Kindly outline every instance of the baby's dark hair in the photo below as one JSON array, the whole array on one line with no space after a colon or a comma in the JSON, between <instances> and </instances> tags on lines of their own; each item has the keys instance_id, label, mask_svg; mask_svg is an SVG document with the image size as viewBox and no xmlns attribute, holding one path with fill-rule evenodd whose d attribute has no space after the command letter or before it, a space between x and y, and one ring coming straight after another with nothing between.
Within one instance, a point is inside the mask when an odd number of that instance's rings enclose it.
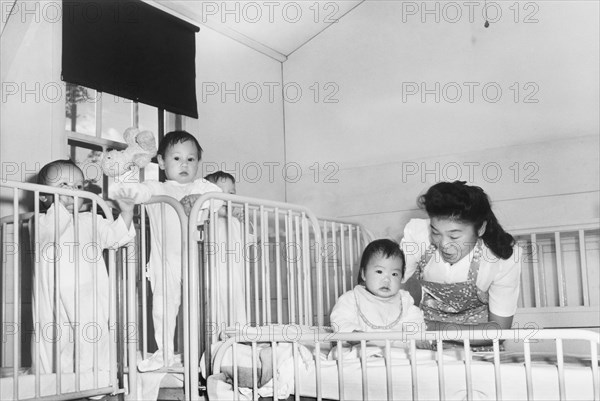
<instances>
[{"instance_id":1,"label":"baby's dark hair","mask_svg":"<svg viewBox=\"0 0 600 401\"><path fill-rule=\"evenodd\" d=\"M381 256L385 258L399 258L402 262L402 277L404 277L406 261L405 260L405 256L398 243L395 241L387 239L378 239L368 244L363 252L360 263L360 267L358 275L358 284L364 284L363 273L366 272L366 266L374 256Z\"/></svg>"},{"instance_id":2,"label":"baby's dark hair","mask_svg":"<svg viewBox=\"0 0 600 401\"><path fill-rule=\"evenodd\" d=\"M51 178L50 173L51 169L56 168L60 169L61 166L68 167L66 166L72 167L79 168L72 160L68 159L60 159L48 163L41 168L37 175L37 183L43 185L48 185Z\"/></svg>"},{"instance_id":3,"label":"baby's dark hair","mask_svg":"<svg viewBox=\"0 0 600 401\"><path fill-rule=\"evenodd\" d=\"M221 180L225 180L230 179L235 185L236 181L234 177L234 176L226 172L222 171L217 171L215 172L210 174L204 177L204 179L212 183L217 183Z\"/></svg>"},{"instance_id":4,"label":"baby's dark hair","mask_svg":"<svg viewBox=\"0 0 600 401\"><path fill-rule=\"evenodd\" d=\"M425 209L429 217L446 218L474 225L476 231L480 229L485 222L487 223L482 239L497 257L507 259L513 255L514 238L502 228L492 210L488 196L481 187L468 185L463 181L455 181L453 182L440 182L432 186L425 194L420 197L418 202L420 207Z\"/></svg>"},{"instance_id":5,"label":"baby's dark hair","mask_svg":"<svg viewBox=\"0 0 600 401\"><path fill-rule=\"evenodd\" d=\"M158 149L157 154L164 158L167 149L175 144L188 141L192 141L195 146L196 146L198 154L198 160L201 160L203 150L196 138L193 135L186 131L172 131L167 133L164 137L160 142Z\"/></svg>"}]
</instances>

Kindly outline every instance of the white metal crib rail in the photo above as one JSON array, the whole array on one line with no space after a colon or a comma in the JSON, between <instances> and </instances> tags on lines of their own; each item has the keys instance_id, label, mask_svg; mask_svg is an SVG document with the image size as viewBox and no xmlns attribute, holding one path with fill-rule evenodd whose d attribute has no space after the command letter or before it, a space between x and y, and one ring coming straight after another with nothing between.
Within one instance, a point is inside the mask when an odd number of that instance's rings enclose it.
<instances>
[{"instance_id":1,"label":"white metal crib rail","mask_svg":"<svg viewBox=\"0 0 600 401\"><path fill-rule=\"evenodd\" d=\"M517 322L534 321L541 327L600 327L600 272L598 268L600 264L600 223L595 223L510 231L523 249L521 289Z\"/></svg>"},{"instance_id":2,"label":"white metal crib rail","mask_svg":"<svg viewBox=\"0 0 600 401\"><path fill-rule=\"evenodd\" d=\"M163 325L163 340L162 349L167 350L177 345L173 352L184 354L189 348L190 340L189 317L188 252L187 217L180 202L170 196L153 196L140 210L140 219L136 224L137 232L136 243L128 247L127 268L127 278L123 287L125 301L121 306L123 312L127 317L128 327L126 340L127 354L124 370L128 374L129 384L129 392L127 398L131 400L138 400L141 395L137 393L138 388L137 384L140 379L137 369L138 357L146 358L151 355L150 346L154 332L149 329L149 322L152 318L152 308L161 308L163 316L167 316L168 296L163 297L162 305L150 305L151 294L148 290L149 279L146 273L146 258L149 252L148 241L148 234L159 237L159 241L153 241L154 244L161 243L161 264L167 267L166 254L167 243L174 243L166 239L167 235L167 224L177 225L181 241L179 242L181 257L182 296L181 303L183 309L178 321L178 328L175 332L175 338L169 337L166 321ZM198 380L190 380L189 363L184 359L184 366L168 366L155 371L183 375L184 391L186 395L198 392ZM149 218L159 219L155 223L158 230L150 232L146 219L149 208L154 208L155 215ZM163 294L168 294L166 287L167 268L162 268ZM175 264L171 260L171 266Z\"/></svg>"},{"instance_id":3,"label":"white metal crib rail","mask_svg":"<svg viewBox=\"0 0 600 401\"><path fill-rule=\"evenodd\" d=\"M190 349L188 361L198 360L199 353L205 352L206 368L210 371L211 347L217 340L224 327L244 328L272 324L294 324L323 326L328 324L329 310L335 301L331 295L339 296L353 280L353 273L369 235L367 231L352 222L330 219L318 219L306 208L290 204L221 193L209 193L197 200L190 215L197 215L202 204L210 201L212 213L201 227L195 219L189 219L190 305L190 338L202 337L200 349ZM226 207L219 212L213 205L222 200ZM190 373L191 377L197 376L197 366ZM196 347L196 343L192 341L191 347Z\"/></svg>"},{"instance_id":4,"label":"white metal crib rail","mask_svg":"<svg viewBox=\"0 0 600 401\"><path fill-rule=\"evenodd\" d=\"M115 297L116 291L116 249L108 249L108 263L109 289L98 288L98 279L95 272L93 276L93 290L91 294L84 294L79 291L80 276L79 271L82 262L91 263L98 269L102 253L98 255L97 224L98 212L102 211L108 221L113 221L111 210L102 199L92 193L19 182L3 181L0 185L2 189L2 203L11 204L12 213L2 218L2 262L0 276L2 283L0 298L2 302L0 336L0 361L2 368L0 398L20 400L27 399L72 399L121 392L117 375L117 337L118 326ZM80 213L76 207L72 214L74 237L74 242L69 244L70 249L61 249L59 226L61 217L58 212L53 215L53 242L44 245L40 241L40 197L50 195L72 198L74 205L80 200L91 201L92 227L92 243L82 243L80 239L90 227L80 227ZM92 297L96 301L101 291L108 291L109 307L108 315L109 321L105 324L97 319L98 303L94 303L93 320L101 331L107 330L110 337L108 350L100 350L97 343L84 336L83 331L86 327L78 327L83 316L79 306L83 297ZM32 322L32 328L27 324L36 316L40 316L41 266L42 262L48 262L48 266L53 266L53 288L47 288L51 293L54 315L49 331L38 322ZM58 310L61 282L70 279L74 279L74 303L75 323L62 321ZM61 366L61 337L73 335L68 340L74 344L74 368L72 372L65 366ZM50 362L52 372L41 372L40 348L44 342L51 342L55 357ZM94 342L92 367L90 371L81 369L81 343L88 340ZM75 277L61 277L60 258L73 264ZM109 353L109 372L98 371L99 352ZM22 199L32 196L34 212L21 214L20 210L30 208ZM30 344L32 364L39 367L32 372L22 362L29 357ZM79 252L94 246L94 256ZM33 294L21 292L22 287ZM30 287L25 284L28 280L33 282ZM29 343L24 335L31 338ZM54 334L47 338L49 332Z\"/></svg>"},{"instance_id":5,"label":"white metal crib rail","mask_svg":"<svg viewBox=\"0 0 600 401\"><path fill-rule=\"evenodd\" d=\"M598 353L599 335L590 331L571 329L527 330L473 330L429 332L412 332L329 333L316 329L287 330L285 326L257 328L240 332L229 332L232 336L220 348L214 362L214 373L220 373L226 357L233 391L218 401L240 399L239 355L235 354L241 343L251 344L251 365L243 367L252 369L252 399L258 399L258 345L267 343L272 349L272 365L274 370L277 365L279 348L282 344L292 344L292 361L287 362L287 366L293 365L294 398L299 401L301 396L315 397L319 401L324 398L323 373L325 362L319 357L322 347L336 352L337 396L333 396L329 388L327 399L369 399L369 394L373 389L369 385L369 370L374 369L386 378L377 382L384 385L387 400L404 399L419 400L420 385L438 391L438 400L465 396L467 400L476 399L476 377L482 362L492 364L493 376L486 379L487 388L494 389L487 397L503 400L503 390L517 384L506 381L503 377L508 363L524 376L525 390L522 399L532 400L545 398L536 398L536 389L557 383L547 383L539 378L536 371L538 355L531 350L537 343L549 340L555 345L553 355L543 357L543 364L555 367L553 377L557 377L558 394L552 394L561 400L580 399L573 393L581 394L581 389L574 386L588 385L583 391L593 400L600 400L600 378L598 368ZM359 344L358 356L360 363L361 396L345 392L347 385L356 383L345 383L344 363L352 362L344 357L344 342ZM403 369L410 375L410 398L394 393L393 382L407 379L392 375L394 370L399 368L393 362L392 347L401 342L408 345L408 368ZM588 344L589 354L576 359L586 365L566 377L566 361L568 357L563 350L564 344L571 341L581 341ZM423 343L436 344L435 359L429 362L427 381L423 383L422 376L426 366L417 360L417 346ZM300 367L305 363L299 351L300 344L312 344L315 348L312 354L314 368L308 368L310 374L301 378ZM445 367L449 363L445 356L444 344L447 341L462 343L460 363ZM464 380L460 394L447 393L448 373L455 373L456 368L464 370ZM377 342L382 354L384 366L369 366L367 352L368 342ZM520 343L523 347L522 354L504 356L501 350L501 341ZM475 354L470 347L473 341L491 340L493 352L485 354ZM274 371L272 378L272 393L277 394L280 386L278 374ZM302 387L316 390L314 394L303 393ZM573 380L575 375L582 375L582 380ZM430 376L437 371L437 379ZM428 392L428 399L432 399L432 393ZM309 384L306 380L315 381Z\"/></svg>"}]
</instances>

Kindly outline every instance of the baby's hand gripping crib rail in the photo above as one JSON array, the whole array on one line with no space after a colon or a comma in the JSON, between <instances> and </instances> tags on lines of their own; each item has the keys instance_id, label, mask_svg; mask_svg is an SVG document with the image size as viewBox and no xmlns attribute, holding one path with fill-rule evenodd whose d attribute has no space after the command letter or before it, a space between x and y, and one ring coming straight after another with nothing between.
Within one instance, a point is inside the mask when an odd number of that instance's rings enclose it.
<instances>
[{"instance_id":1,"label":"baby's hand gripping crib rail","mask_svg":"<svg viewBox=\"0 0 600 401\"><path fill-rule=\"evenodd\" d=\"M538 400L558 399L565 400L599 399L598 346L600 339L597 333L581 330L509 330L488 332L484 330L462 331L422 332L328 333L322 330L277 326L231 332L233 336L222 344L215 358L213 369L215 374L207 379L210 400L254 400L276 394L285 399L291 393L297 401L302 397L343 400L457 399ZM589 353L585 356L568 356L563 353L563 343L571 341L582 341L589 344ZM476 340L493 340L493 353L474 353L470 348L470 342ZM524 351L519 354L501 352L500 345L502 340L521 343ZM548 340L555 344L555 352L550 356L532 351L538 344ZM435 351L417 349L424 341L437 346ZM445 348L448 341L463 343L461 348ZM355 345L349 348L347 341Z\"/></svg>"},{"instance_id":2,"label":"baby's hand gripping crib rail","mask_svg":"<svg viewBox=\"0 0 600 401\"><path fill-rule=\"evenodd\" d=\"M117 334L119 327L115 298L116 292L116 245L108 248L108 288L99 288L99 276L93 273L93 291L83 294L78 284L74 285L72 296L74 322L64 321L57 309L62 297L61 283L68 283L70 279L77 283L81 281L80 267L91 266L94 272L105 267L100 262L102 254L83 253L86 249L99 247L103 240L97 237L99 211L103 213L107 222L113 222L111 210L103 200L93 193L27 183L2 181L2 206L9 205L12 212L1 219L2 235L1 301L0 354L1 373L0 399L71 399L122 392L117 375ZM50 195L72 200L75 205L80 200L91 201L91 213L80 212L74 208L72 219L73 242L63 243L59 227L65 227L65 214L55 200L52 220L40 211L40 197ZM97 336L109 336L108 349L99 349L98 342L84 340L84 327L79 327L80 319L90 319L87 313L92 313L91 323L97 322ZM79 310L85 297L97 301L104 291L108 291L108 322L96 321L100 303L92 303L93 312ZM32 321L35 316L40 317L40 309L55 306L51 330L41 325L40 321ZM68 336L73 351L73 358L63 359L74 364L72 369L60 360L64 352L62 343ZM40 227L41 216L52 228L48 235L54 239L47 243L40 242L40 233L48 230ZM43 367L42 354L44 346L60 357L49 360L49 368ZM32 197L34 212L19 213L31 205L22 205L22 198ZM93 342L91 361L81 355L83 345L89 350L88 342ZM41 300L43 289L50 292L50 306ZM108 353L108 365L100 370L98 361ZM74 278L64 271L63 263L74 268ZM29 360L37 367L33 373L28 368ZM91 226L80 226L84 220L90 222ZM50 281L41 279L45 274Z\"/></svg>"}]
</instances>

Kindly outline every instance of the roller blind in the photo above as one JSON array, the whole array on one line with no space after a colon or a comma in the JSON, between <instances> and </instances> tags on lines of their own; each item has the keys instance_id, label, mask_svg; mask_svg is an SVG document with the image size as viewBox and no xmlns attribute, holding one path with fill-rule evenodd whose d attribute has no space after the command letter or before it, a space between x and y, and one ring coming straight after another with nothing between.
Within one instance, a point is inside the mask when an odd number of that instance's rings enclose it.
<instances>
[{"instance_id":1,"label":"roller blind","mask_svg":"<svg viewBox=\"0 0 600 401\"><path fill-rule=\"evenodd\" d=\"M91 0L63 1L62 77L64 81L80 85L194 118L198 117L196 96L195 73L195 33L200 30L195 26L138 0L105 1Z\"/></svg>"}]
</instances>

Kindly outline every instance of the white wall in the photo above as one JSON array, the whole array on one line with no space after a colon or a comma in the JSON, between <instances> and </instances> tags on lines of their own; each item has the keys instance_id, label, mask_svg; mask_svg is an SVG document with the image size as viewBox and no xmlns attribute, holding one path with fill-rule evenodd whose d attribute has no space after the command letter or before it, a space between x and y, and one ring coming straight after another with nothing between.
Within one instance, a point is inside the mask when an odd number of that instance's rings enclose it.
<instances>
[{"instance_id":1,"label":"white wall","mask_svg":"<svg viewBox=\"0 0 600 401\"><path fill-rule=\"evenodd\" d=\"M199 120L186 119L186 129L197 135L205 152L203 159L203 173L208 173L221 169L233 174L237 181L237 192L241 195L280 200L284 200L284 184L280 173L269 179L269 165L277 172L276 165L283 165L284 140L283 129L283 112L281 88L281 63L265 56L208 28L202 28L196 37L197 97L199 113Z\"/></svg>"},{"instance_id":2,"label":"white wall","mask_svg":"<svg viewBox=\"0 0 600 401\"><path fill-rule=\"evenodd\" d=\"M284 82L296 82L306 87L317 81L322 88L329 82L337 86L336 103L326 103L309 98L285 106L286 124L286 149L288 157L304 166L328 163L335 182L325 183L321 174L315 186L314 174L288 186L288 201L307 204L319 214L357 218L378 235L398 237L407 218L420 214L416 208L416 197L438 179L453 179L457 174L455 163L461 167L461 178L482 186L493 200L501 222L510 227L521 227L573 223L598 219L599 101L599 10L597 2L535 2L537 9L520 9L519 23L515 23L509 3L502 3L503 17L485 30L482 20L470 24L466 7L461 21L449 24L450 12L436 24L433 15L407 15L406 4L422 6L420 2L367 1L291 56L284 66ZM435 90L435 84L447 85L448 92L439 91L439 102L433 94L410 96L406 89L414 89L413 84ZM402 176L403 169L417 166L435 171L438 162L440 174ZM523 17L533 12L538 23L522 23ZM474 82L476 86L472 102L465 82ZM536 103L524 103L525 96L535 90ZM493 102L494 86L503 90L499 101ZM461 98L454 102L456 85L463 90ZM474 166L474 177L469 177L469 163L480 163ZM492 85L485 98L481 90L486 84ZM524 183L528 173L539 182ZM515 102L515 83L519 82L520 94ZM496 180L494 167L501 169L502 177ZM444 2L428 2L428 7L442 6ZM516 162L520 173L515 183Z\"/></svg>"}]
</instances>

